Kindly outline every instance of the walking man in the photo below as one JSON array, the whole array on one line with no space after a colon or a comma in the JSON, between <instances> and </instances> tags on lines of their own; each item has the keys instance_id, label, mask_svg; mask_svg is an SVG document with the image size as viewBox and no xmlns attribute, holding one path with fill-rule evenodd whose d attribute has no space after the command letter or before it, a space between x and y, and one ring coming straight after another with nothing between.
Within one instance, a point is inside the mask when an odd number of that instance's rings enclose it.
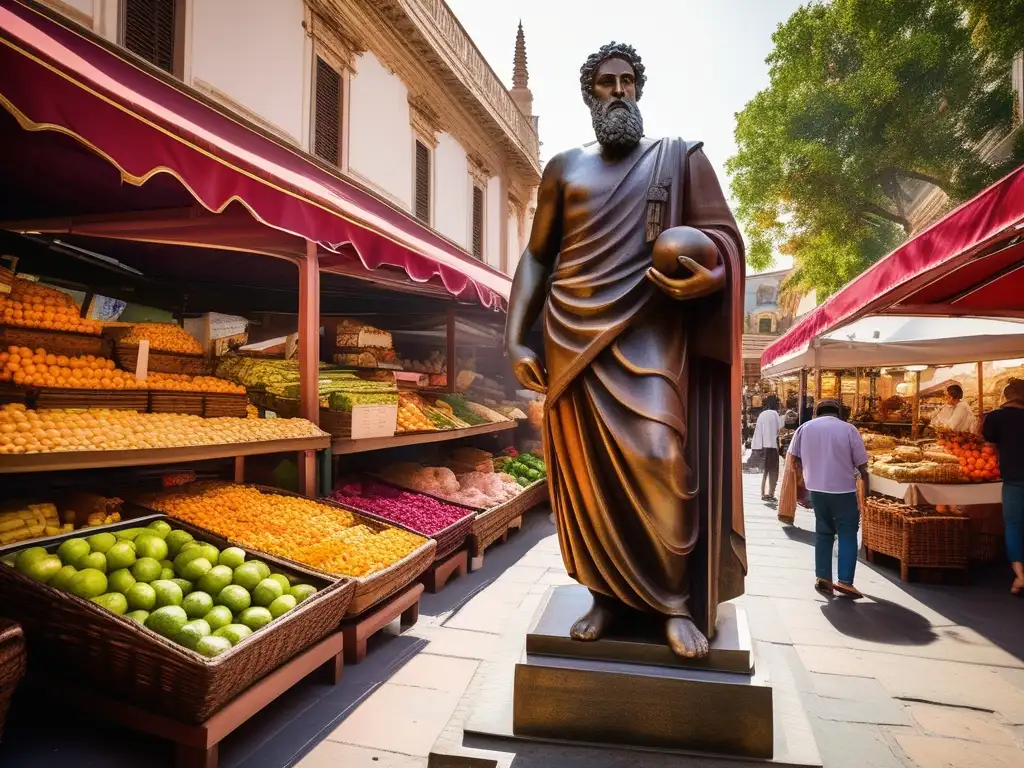
<instances>
[{"instance_id":1,"label":"walking man","mask_svg":"<svg viewBox=\"0 0 1024 768\"><path fill-rule=\"evenodd\" d=\"M775 395L768 395L764 401L764 408L756 421L751 447L755 455L760 455L762 462L762 474L761 489L762 501L772 503L776 502L775 493L779 472L779 434L781 427L781 419L778 412L779 402ZM766 482L769 490L766 495Z\"/></svg>"},{"instance_id":2,"label":"walking man","mask_svg":"<svg viewBox=\"0 0 1024 768\"><path fill-rule=\"evenodd\" d=\"M859 505L857 491L858 472L868 488L867 454L862 438L856 428L840 419L841 405L835 400L821 400L817 406L815 418L801 426L795 434L789 449L808 492L816 520L815 564L816 577L815 588L826 595L836 592L843 596L858 598L863 596L853 586L858 551ZM836 536L839 540L838 553L838 583L832 582L832 553Z\"/></svg>"}]
</instances>

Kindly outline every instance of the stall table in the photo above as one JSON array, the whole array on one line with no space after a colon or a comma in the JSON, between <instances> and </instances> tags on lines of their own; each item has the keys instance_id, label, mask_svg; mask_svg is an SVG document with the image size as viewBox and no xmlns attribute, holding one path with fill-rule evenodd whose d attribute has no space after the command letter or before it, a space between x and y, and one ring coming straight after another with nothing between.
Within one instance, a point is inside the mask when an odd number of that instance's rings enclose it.
<instances>
[{"instance_id":1,"label":"stall table","mask_svg":"<svg viewBox=\"0 0 1024 768\"><path fill-rule=\"evenodd\" d=\"M963 506L987 504L997 504L1001 502L1002 482L952 484L904 483L870 473L870 491L899 499L914 506L924 503L935 505Z\"/></svg>"}]
</instances>

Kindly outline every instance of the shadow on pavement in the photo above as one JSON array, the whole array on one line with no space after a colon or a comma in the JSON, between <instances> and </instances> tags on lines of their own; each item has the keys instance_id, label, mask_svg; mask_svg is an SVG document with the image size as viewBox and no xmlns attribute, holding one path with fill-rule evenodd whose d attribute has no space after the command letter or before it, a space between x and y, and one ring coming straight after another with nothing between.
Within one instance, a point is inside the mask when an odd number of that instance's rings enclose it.
<instances>
[{"instance_id":1,"label":"shadow on pavement","mask_svg":"<svg viewBox=\"0 0 1024 768\"><path fill-rule=\"evenodd\" d=\"M822 605L821 612L837 631L846 636L874 643L908 646L921 646L930 644L938 639L929 620L910 609L890 601L865 595L865 599L856 601L840 598L833 599Z\"/></svg>"},{"instance_id":2,"label":"shadow on pavement","mask_svg":"<svg viewBox=\"0 0 1024 768\"><path fill-rule=\"evenodd\" d=\"M792 540L810 546L814 546L816 533L814 531L791 525L787 525L780 523L785 535Z\"/></svg>"},{"instance_id":3,"label":"shadow on pavement","mask_svg":"<svg viewBox=\"0 0 1024 768\"><path fill-rule=\"evenodd\" d=\"M867 564L862 561L858 567L869 567L876 573L891 582L906 594L948 619L950 623L970 629L1019 660L1024 660L1024 604L1020 598L1009 595L1012 574L1007 562L973 565L970 572L970 583L966 585L938 584L900 581L898 572L882 564Z\"/></svg>"}]
</instances>

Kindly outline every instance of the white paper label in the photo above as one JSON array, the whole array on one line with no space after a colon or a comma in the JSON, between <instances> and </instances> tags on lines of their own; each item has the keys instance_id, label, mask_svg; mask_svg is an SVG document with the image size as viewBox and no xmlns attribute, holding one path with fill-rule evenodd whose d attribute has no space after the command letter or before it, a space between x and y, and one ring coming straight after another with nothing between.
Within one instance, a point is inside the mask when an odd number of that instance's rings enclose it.
<instances>
[{"instance_id":1,"label":"white paper label","mask_svg":"<svg viewBox=\"0 0 1024 768\"><path fill-rule=\"evenodd\" d=\"M397 422L397 405L357 405L352 408L352 439L359 439L390 436L394 434Z\"/></svg>"},{"instance_id":2,"label":"white paper label","mask_svg":"<svg viewBox=\"0 0 1024 768\"><path fill-rule=\"evenodd\" d=\"M150 345L148 340L143 339L139 344L135 376L138 381L146 381L148 374L148 361Z\"/></svg>"}]
</instances>

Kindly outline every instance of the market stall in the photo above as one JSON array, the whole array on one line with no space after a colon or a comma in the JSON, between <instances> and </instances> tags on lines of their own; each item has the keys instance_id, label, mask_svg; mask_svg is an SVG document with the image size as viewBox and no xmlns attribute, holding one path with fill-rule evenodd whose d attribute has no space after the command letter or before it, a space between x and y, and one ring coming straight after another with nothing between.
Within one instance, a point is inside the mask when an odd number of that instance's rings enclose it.
<instances>
[{"instance_id":1,"label":"market stall","mask_svg":"<svg viewBox=\"0 0 1024 768\"><path fill-rule=\"evenodd\" d=\"M1002 385L1021 368L1024 340L1019 297L1024 285L1024 247L1018 230L1024 221L1024 168L1020 168L894 251L802 319L762 355L762 368L768 376L796 373L815 398L836 397L849 404L872 456L870 497L864 511L864 541L867 551L897 557L904 579L917 567L964 569L971 559L990 560L1000 555L999 470L993 447L980 444L976 434L949 435L927 428L950 383L959 383L980 424L986 412L998 406Z\"/></svg>"},{"instance_id":2,"label":"market stall","mask_svg":"<svg viewBox=\"0 0 1024 768\"><path fill-rule=\"evenodd\" d=\"M504 364L497 328L509 281L403 214L217 109L181 85L127 62L85 31L69 29L25 3L0 1L0 169L0 245L5 256L0 282L0 465L5 492L0 517L2 613L23 624L30 654L42 653L62 698L88 700L103 717L175 740L182 764L216 765L216 742L313 670L326 664L337 681L342 651L353 662L365 655L367 638L396 617L415 623L424 575L473 554L507 533L516 516L544 499L544 482L489 465L506 495L491 495L493 480L467 505L430 503L414 492L390 509L376 486L366 483L349 504L308 498L332 491L331 450L346 473L392 464L376 451L420 451L491 439L490 456L509 446L527 413L492 361L480 372L462 364L468 347L489 349ZM99 302L167 316L160 322L120 322L95 309ZM286 340L249 354L240 349L278 335ZM91 695L79 697L68 681L87 682ZM216 317L242 323L215 334ZM302 496L267 485L291 485Z\"/></svg>"}]
</instances>

